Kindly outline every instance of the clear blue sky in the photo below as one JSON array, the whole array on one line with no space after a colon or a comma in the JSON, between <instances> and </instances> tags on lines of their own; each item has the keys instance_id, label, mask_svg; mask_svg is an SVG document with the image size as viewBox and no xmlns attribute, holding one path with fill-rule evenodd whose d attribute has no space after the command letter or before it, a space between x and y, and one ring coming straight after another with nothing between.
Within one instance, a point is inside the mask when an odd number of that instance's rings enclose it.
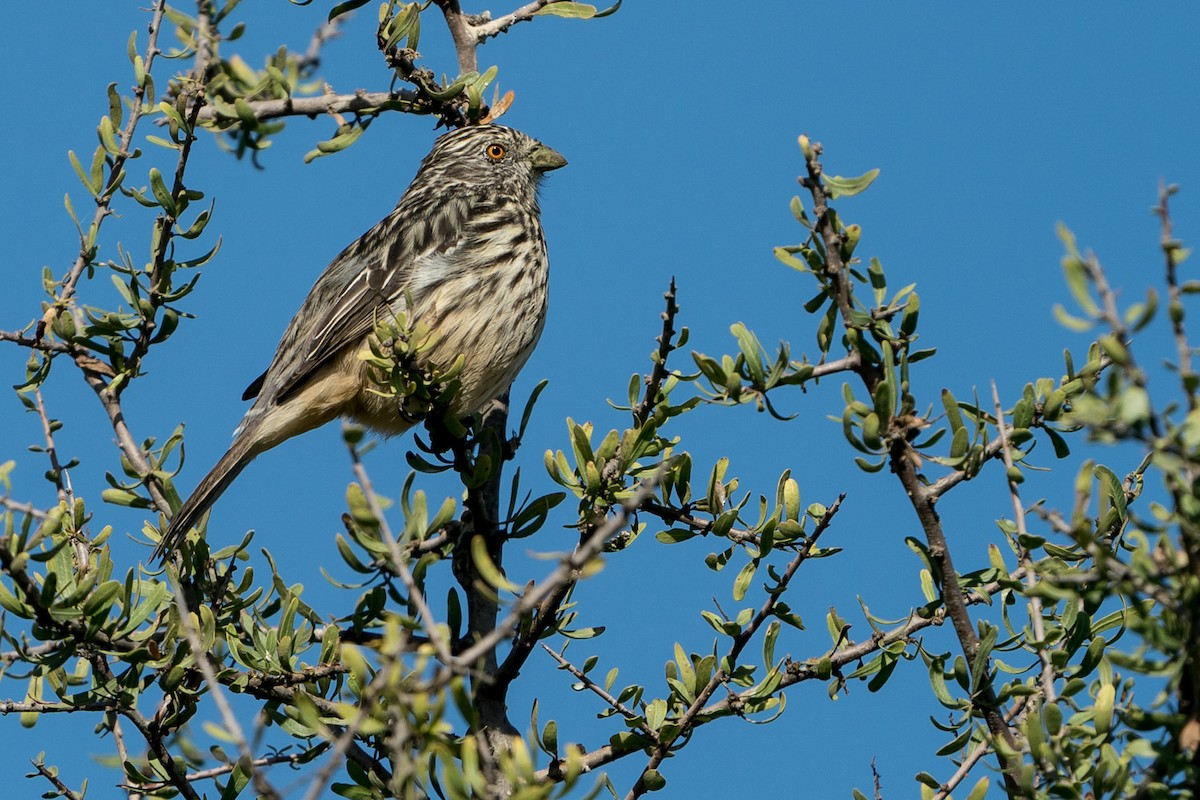
<instances>
[{"instance_id":1,"label":"clear blue sky","mask_svg":"<svg viewBox=\"0 0 1200 800\"><path fill-rule=\"evenodd\" d=\"M934 403L943 385L965 398L996 379L1009 403L1028 379L1062 374L1061 349L1085 343L1053 323L1052 304L1066 301L1053 226L1063 219L1133 296L1159 277L1156 222L1149 213L1160 178L1184 186L1173 207L1180 237L1200 240L1200 71L1195 67L1200 15L1192 3L1123 4L675 3L628 1L618 15L589 23L544 18L519 27L480 51L517 99L505 121L543 139L571 161L547 183L542 202L552 264L551 308L545 336L513 392L520 401L541 377L550 380L519 459L528 488L550 491L541 463L543 450L566 447L564 417L594 421L601 431L625 423L604 401L622 398L630 373L646 370L667 280L674 274L694 349L716 354L733 349L728 325L743 320L766 344L787 338L797 354L814 351L815 323L800 308L814 288L773 259L770 248L803 238L787 209L802 164L794 139L802 131L825 143L828 171L850 176L878 166L882 176L866 195L840 203L842 218L865 228L858 254L880 256L894 286L918 283L923 339L941 354L916 374L917 396ZM378 120L352 150L305 166L301 155L333 132L329 120L292 120L256 172L202 140L189 180L217 201L213 225L225 239L189 307L197 314L148 365L153 374L125 395L135 435L165 437L180 421L188 424L186 490L221 455L242 412L241 391L267 364L280 332L327 261L392 207L434 137L428 120L396 114ZM124 42L147 22L137 3L19 3L8 11L3 51L6 173L2 220L5 255L0 328L19 328L40 314L40 268L65 273L77 245L62 194L86 204L65 152L91 154L107 82L131 82ZM860 474L831 414L840 414L840 380L779 401L798 421L784 425L747 410L699 410L679 430L701 473L726 454L745 489L771 494L780 471L791 468L806 502L850 496L826 542L846 548L842 557L806 565L790 600L809 628L780 642L778 652L808 658L829 647L822 618L831 605L854 622L853 637L867 636L856 596L882 617L899 618L921 601L916 562L901 540L919 530L894 481ZM767 727L729 721L706 727L683 755L664 764L670 797L846 797L854 785L869 793L874 758L888 797L912 796L918 769L945 778L953 769L933 756L944 741L927 720L942 715L917 664L875 696L859 684L834 704L817 683L793 688L785 718ZM608 626L605 636L570 653L599 652L627 678L658 686L676 640L691 652L711 649L711 632L695 612L715 595L728 609L730 577L704 568L705 542L665 549L647 536L578 592L584 624ZM318 566L346 578L333 544L350 469L334 425L261 456L218 504L212 529L231 541L249 526L318 607L329 592ZM4 718L0 776L21 797L49 787L19 783L29 756L44 748L71 786L91 775L90 798L115 797L117 774L89 765L84 754L107 751L82 720L48 719L28 733ZM44 390L52 414L67 421L58 446L83 462L73 476L77 492L95 498L116 463L108 425L82 382L64 364ZM561 739L597 747L615 727L594 720L594 698L569 692L567 677L537 660L511 702L513 722L524 728L534 692L541 695L541 719L557 718ZM988 485L967 485L940 505L963 570L981 565L998 516L1010 514L996 473ZM228 46L256 66L281 43L301 50L329 5L243 4L248 35ZM337 91L386 89L389 79L373 46L372 12L366 9L325 52L325 77ZM12 394L0 394L0 461L17 456L15 496L50 503L42 460L24 449L39 440L39 427ZM403 437L378 446L368 462L380 492L396 495L406 474ZM1063 506L1074 467L1050 476L1031 475L1025 495ZM453 71L452 51L431 14L420 48L435 71ZM146 215L127 203L128 218L113 225L141 261L147 238ZM569 548L572 536L551 524L527 547L543 551ZM9 345L0 351L4 383L20 382L25 355ZM137 515L96 505L91 509L129 533L141 528ZM84 302L115 303L107 277L82 288ZM611 771L623 792L643 762L631 756ZM545 573L545 563L513 559L516 582ZM131 564L148 552L118 535L117 554ZM934 632L929 647L957 650L946 632Z\"/></svg>"}]
</instances>

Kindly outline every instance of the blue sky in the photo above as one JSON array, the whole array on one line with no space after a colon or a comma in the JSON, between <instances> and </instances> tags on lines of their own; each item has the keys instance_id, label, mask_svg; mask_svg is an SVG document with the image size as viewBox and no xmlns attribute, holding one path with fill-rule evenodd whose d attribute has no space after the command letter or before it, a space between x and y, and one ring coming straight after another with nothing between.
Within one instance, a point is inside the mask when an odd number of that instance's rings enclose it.
<instances>
[{"instance_id":1,"label":"blue sky","mask_svg":"<svg viewBox=\"0 0 1200 800\"><path fill-rule=\"evenodd\" d=\"M802 165L795 141L801 131L825 143L827 170L847 176L882 169L870 192L839 204L842 218L865 228L859 255L880 257L895 287L916 281L922 300L922 337L940 353L916 373L917 394L928 404L945 385L961 397L988 393L994 378L1009 403L1027 380L1062 374L1061 350L1087 341L1056 326L1050 308L1066 302L1054 224L1065 221L1131 298L1160 276L1157 221L1149 214L1160 178L1183 185L1173 207L1179 237L1200 237L1200 76L1194 55L1200 16L1188 2L1160 3L1143 13L1126 4L693 3L629 2L614 17L587 23L546 18L520 26L480 50L481 65L498 64L501 90L514 89L517 103L504 119L564 153L571 165L550 177L541 201L552 263L551 308L544 339L513 390L518 403L542 377L550 380L519 459L526 487L549 492L541 453L566 446L564 419L593 420L602 432L625 422L605 401L622 398L630 373L647 370L664 288L675 275L691 348L712 354L733 350L729 324L743 320L767 344L786 338L796 354L815 353L815 322L802 311L812 285L774 260L770 248L803 238L788 209ZM148 365L152 373L125 396L136 437L163 436L185 421L189 463L179 485L189 488L222 452L243 410L240 392L266 366L281 331L327 261L393 206L434 137L429 120L395 114L378 120L351 150L304 166L301 156L334 130L330 120L292 120L255 171L202 140L190 181L217 201L212 229L225 238L191 302L195 315ZM8 11L4 67L6 188L2 221L6 254L0 328L17 329L40 314L40 268L66 272L76 243L61 197L85 203L65 152L90 153L109 81L131 82L124 42L147 21L136 2L21 3ZM803 658L828 648L823 616L834 605L866 636L856 596L881 616L898 618L920 600L918 569L902 538L920 533L896 483L860 474L831 414L840 414L840 380L779 400L798 420L784 425L746 409L701 409L678 428L701 473L726 454L745 489L771 494L780 471L792 469L806 503L850 495L827 543L846 548L840 557L806 565L789 601L809 625L777 648ZM725 796L737 792L823 797L870 789L873 757L889 795L910 796L915 771L953 772L933 755L944 742L927 720L940 712L917 665L872 696L860 684L834 703L817 684L795 687L784 719L765 727L726 722L704 728L681 756L664 764L670 797ZM628 679L658 684L674 642L703 653L712 643L698 612L715 594L727 607L731 577L704 568L705 543L665 548L646 536L577 592L585 624L609 627L603 638L571 653L599 652ZM288 576L328 598L321 564L343 578L333 541L351 472L335 425L261 456L220 502L212 519L229 541L251 526ZM67 420L58 445L83 463L72 475L78 492L95 497L116 465L108 425L81 380L62 367L44 390L52 415ZM115 796L115 775L88 765L81 755L104 749L81 720L47 720L28 733L8 718L0 777L16 781L33 753L45 748L72 785L90 774L92 797ZM541 719L557 718L562 739L598 746L612 729L546 658L512 699L512 720L523 728L533 695L541 696ZM952 493L940 506L963 570L983 564L997 517L1011 513L998 475ZM329 6L258 0L239 9L248 34L225 48L255 65L281 44L301 50ZM326 50L324 76L338 92L387 87L366 8ZM0 394L0 460L18 458L14 495L49 504L44 463L24 449L39 440L39 427L11 394ZM409 438L376 447L367 461L380 492L398 494ZM1030 476L1025 493L1063 507L1077 461L1063 471ZM420 49L435 71L453 71L452 50L431 14ZM106 224L137 252L144 252L148 217L127 204L127 218ZM551 524L527 547L543 551L569 548L572 536ZM0 347L0 372L11 385L23 376L24 353ZM115 303L107 278L82 288L85 302ZM122 532L140 529L138 516L96 505ZM641 764L629 757L611 772L623 792ZM546 572L544 562L515 560L518 583ZM147 551L117 536L117 555L131 565ZM945 632L933 632L931 648L957 649ZM1143 350L1165 354L1153 329ZM1132 464L1115 453L1118 474Z\"/></svg>"}]
</instances>

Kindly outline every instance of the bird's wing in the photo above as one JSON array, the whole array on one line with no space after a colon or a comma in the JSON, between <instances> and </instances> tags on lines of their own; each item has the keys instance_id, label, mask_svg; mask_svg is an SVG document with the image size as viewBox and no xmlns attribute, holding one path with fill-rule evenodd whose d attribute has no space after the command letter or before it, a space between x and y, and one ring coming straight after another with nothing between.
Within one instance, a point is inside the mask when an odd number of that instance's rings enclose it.
<instances>
[{"instance_id":1,"label":"bird's wing","mask_svg":"<svg viewBox=\"0 0 1200 800\"><path fill-rule=\"evenodd\" d=\"M348 346L359 344L389 314L403 306L407 290L417 302L429 283L414 278L427 270L442 271L466 237L465 209L451 201L438 211L437 224L423 224L417 214L399 222L401 234L388 236L389 229L394 232L400 208L340 254L321 276L284 336L262 387L271 392L274 402L281 402L302 387L306 380Z\"/></svg>"}]
</instances>

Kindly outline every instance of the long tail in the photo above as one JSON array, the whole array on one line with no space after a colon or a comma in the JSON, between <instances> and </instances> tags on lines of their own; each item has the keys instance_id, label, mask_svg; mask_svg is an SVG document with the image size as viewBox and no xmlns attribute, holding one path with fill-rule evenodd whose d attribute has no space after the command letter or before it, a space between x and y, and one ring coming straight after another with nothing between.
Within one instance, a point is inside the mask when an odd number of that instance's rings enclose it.
<instances>
[{"instance_id":1,"label":"long tail","mask_svg":"<svg viewBox=\"0 0 1200 800\"><path fill-rule=\"evenodd\" d=\"M236 437L230 449L204 478L171 519L167 528L152 555L153 560L164 558L178 547L203 514L214 504L240 473L263 449L253 436L248 435L244 432Z\"/></svg>"}]
</instances>

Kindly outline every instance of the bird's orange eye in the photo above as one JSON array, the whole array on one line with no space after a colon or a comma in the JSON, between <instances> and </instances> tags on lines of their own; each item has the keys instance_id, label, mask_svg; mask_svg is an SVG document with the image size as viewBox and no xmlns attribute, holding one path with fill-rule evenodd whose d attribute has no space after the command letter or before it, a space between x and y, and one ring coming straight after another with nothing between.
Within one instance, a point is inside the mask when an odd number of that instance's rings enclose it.
<instances>
[{"instance_id":1,"label":"bird's orange eye","mask_svg":"<svg viewBox=\"0 0 1200 800\"><path fill-rule=\"evenodd\" d=\"M488 146L485 151L488 157L495 161L501 160L506 154L506 149L503 145L494 143Z\"/></svg>"}]
</instances>

